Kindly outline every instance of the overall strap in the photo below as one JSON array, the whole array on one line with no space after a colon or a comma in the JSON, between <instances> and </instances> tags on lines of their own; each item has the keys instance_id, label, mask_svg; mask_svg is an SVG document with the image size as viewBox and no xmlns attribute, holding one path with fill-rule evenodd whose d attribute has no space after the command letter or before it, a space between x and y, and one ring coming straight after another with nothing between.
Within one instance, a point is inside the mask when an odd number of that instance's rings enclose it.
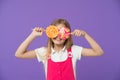
<instances>
[{"instance_id":1,"label":"overall strap","mask_svg":"<svg viewBox=\"0 0 120 80\"><path fill-rule=\"evenodd\" d=\"M72 51L71 46L68 50L67 48L68 56L68 57L72 57Z\"/></svg>"}]
</instances>

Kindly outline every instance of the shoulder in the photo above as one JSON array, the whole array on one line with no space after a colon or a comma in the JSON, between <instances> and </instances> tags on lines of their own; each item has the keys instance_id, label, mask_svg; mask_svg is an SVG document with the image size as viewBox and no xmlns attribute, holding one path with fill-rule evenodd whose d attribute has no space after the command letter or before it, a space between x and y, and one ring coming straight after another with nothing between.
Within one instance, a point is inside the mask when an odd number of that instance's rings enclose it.
<instances>
[{"instance_id":1,"label":"shoulder","mask_svg":"<svg viewBox=\"0 0 120 80\"><path fill-rule=\"evenodd\" d=\"M47 48L45 47L39 47L41 48L37 48L36 47L35 52L39 54L45 53Z\"/></svg>"},{"instance_id":2,"label":"shoulder","mask_svg":"<svg viewBox=\"0 0 120 80\"><path fill-rule=\"evenodd\" d=\"M42 60L42 63L45 59L46 52L47 48L45 47L39 47L41 48L36 48L35 51L35 53L39 62L41 62Z\"/></svg>"},{"instance_id":3,"label":"shoulder","mask_svg":"<svg viewBox=\"0 0 120 80\"><path fill-rule=\"evenodd\" d=\"M83 47L82 46L74 45L71 47L72 53L72 54L77 55L81 54L83 49Z\"/></svg>"},{"instance_id":4,"label":"shoulder","mask_svg":"<svg viewBox=\"0 0 120 80\"><path fill-rule=\"evenodd\" d=\"M83 47L82 46L74 45L70 48L72 49L72 54L74 59L76 60L80 60L82 52Z\"/></svg>"},{"instance_id":5,"label":"shoulder","mask_svg":"<svg viewBox=\"0 0 120 80\"><path fill-rule=\"evenodd\" d=\"M76 45L72 45L71 49L74 51L79 50L80 50L84 47Z\"/></svg>"}]
</instances>

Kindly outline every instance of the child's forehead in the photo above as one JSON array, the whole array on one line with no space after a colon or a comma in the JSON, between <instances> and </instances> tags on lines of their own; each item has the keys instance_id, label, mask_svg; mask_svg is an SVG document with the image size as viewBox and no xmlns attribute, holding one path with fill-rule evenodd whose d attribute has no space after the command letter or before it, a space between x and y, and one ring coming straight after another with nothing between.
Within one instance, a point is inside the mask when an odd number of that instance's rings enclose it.
<instances>
[{"instance_id":1,"label":"child's forehead","mask_svg":"<svg viewBox=\"0 0 120 80\"><path fill-rule=\"evenodd\" d=\"M66 26L63 24L59 24L55 26L59 29L60 29Z\"/></svg>"}]
</instances>

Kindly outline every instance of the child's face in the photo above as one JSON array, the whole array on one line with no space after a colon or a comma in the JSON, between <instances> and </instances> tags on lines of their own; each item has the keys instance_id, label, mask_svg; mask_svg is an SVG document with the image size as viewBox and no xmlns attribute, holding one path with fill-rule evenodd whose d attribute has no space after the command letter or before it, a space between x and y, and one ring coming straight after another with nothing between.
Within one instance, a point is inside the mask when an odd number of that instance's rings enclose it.
<instances>
[{"instance_id":1,"label":"child's face","mask_svg":"<svg viewBox=\"0 0 120 80\"><path fill-rule=\"evenodd\" d=\"M58 35L57 37L53 38L52 39L53 43L59 45L64 44L65 40L60 38ZM60 24L56 26L58 27L56 28L60 29L66 26L64 24Z\"/></svg>"}]
</instances>

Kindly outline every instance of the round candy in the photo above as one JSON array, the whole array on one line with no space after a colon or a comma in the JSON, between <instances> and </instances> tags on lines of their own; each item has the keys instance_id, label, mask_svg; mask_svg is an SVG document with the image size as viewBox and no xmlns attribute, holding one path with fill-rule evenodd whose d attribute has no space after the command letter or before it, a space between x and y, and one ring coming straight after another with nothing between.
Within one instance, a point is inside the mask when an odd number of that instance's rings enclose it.
<instances>
[{"instance_id":1,"label":"round candy","mask_svg":"<svg viewBox=\"0 0 120 80\"><path fill-rule=\"evenodd\" d=\"M59 32L57 27L53 25L51 25L47 27L46 30L46 35L50 38L55 38L58 34Z\"/></svg>"},{"instance_id":2,"label":"round candy","mask_svg":"<svg viewBox=\"0 0 120 80\"><path fill-rule=\"evenodd\" d=\"M69 38L70 32L71 31L67 28L63 27L64 28L61 28L58 35L60 38L65 40L65 39Z\"/></svg>"}]
</instances>

